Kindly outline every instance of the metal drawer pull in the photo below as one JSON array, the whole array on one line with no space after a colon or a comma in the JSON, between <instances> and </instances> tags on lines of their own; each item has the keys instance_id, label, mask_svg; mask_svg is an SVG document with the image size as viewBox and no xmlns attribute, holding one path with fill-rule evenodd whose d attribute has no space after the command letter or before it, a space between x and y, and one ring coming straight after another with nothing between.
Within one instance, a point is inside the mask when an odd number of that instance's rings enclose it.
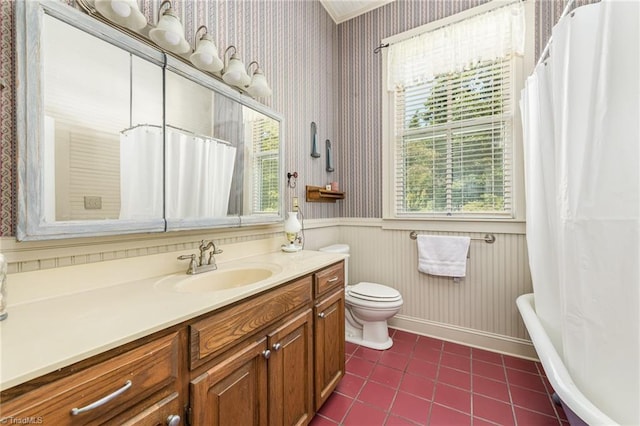
<instances>
[{"instance_id":1,"label":"metal drawer pull","mask_svg":"<svg viewBox=\"0 0 640 426\"><path fill-rule=\"evenodd\" d=\"M336 276L332 277L332 278L327 280L327 283L332 283L338 281L338 277Z\"/></svg>"},{"instance_id":2,"label":"metal drawer pull","mask_svg":"<svg viewBox=\"0 0 640 426\"><path fill-rule=\"evenodd\" d=\"M179 415L169 415L166 421L167 425L168 426L177 426L181 423L180 422L181 419Z\"/></svg>"},{"instance_id":3,"label":"metal drawer pull","mask_svg":"<svg viewBox=\"0 0 640 426\"><path fill-rule=\"evenodd\" d=\"M281 343L277 342L279 343L275 343L272 347L272 348L275 352L279 351L282 347Z\"/></svg>"},{"instance_id":4,"label":"metal drawer pull","mask_svg":"<svg viewBox=\"0 0 640 426\"><path fill-rule=\"evenodd\" d=\"M112 393L84 407L80 408L71 408L71 415L75 416L94 409L99 407L107 403L120 395L126 391L132 386L132 383L129 379L124 385L124 386Z\"/></svg>"},{"instance_id":5,"label":"metal drawer pull","mask_svg":"<svg viewBox=\"0 0 640 426\"><path fill-rule=\"evenodd\" d=\"M322 319L324 319L326 315L324 312L322 312L318 314L318 317Z\"/></svg>"}]
</instances>

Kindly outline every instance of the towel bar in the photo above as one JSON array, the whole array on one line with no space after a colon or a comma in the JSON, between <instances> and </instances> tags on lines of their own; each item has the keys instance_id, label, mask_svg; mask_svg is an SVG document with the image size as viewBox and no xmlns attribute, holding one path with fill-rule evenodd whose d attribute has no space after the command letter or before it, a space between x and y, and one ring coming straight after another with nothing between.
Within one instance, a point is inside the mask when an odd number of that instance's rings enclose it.
<instances>
[{"instance_id":1,"label":"towel bar","mask_svg":"<svg viewBox=\"0 0 640 426\"><path fill-rule=\"evenodd\" d=\"M496 240L496 238L494 234L484 234L486 235L482 238L471 238L471 240L476 241L483 241L489 244L493 244ZM416 240L417 238L418 232L416 231L411 231L409 236L412 240Z\"/></svg>"}]
</instances>

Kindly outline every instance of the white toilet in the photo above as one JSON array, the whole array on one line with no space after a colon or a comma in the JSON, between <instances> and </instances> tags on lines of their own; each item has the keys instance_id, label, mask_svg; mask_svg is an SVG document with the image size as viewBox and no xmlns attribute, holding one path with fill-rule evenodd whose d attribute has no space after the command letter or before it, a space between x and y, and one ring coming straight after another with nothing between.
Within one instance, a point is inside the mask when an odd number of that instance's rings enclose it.
<instances>
[{"instance_id":1,"label":"white toilet","mask_svg":"<svg viewBox=\"0 0 640 426\"><path fill-rule=\"evenodd\" d=\"M393 342L388 333L387 320L398 313L403 303L402 297L398 291L390 287L376 283L364 282L349 286L348 269L348 257L345 261L345 311L346 341L374 349L381 350L390 348ZM338 253L349 254L350 250L349 246L345 244L335 244L320 249L320 251Z\"/></svg>"}]
</instances>

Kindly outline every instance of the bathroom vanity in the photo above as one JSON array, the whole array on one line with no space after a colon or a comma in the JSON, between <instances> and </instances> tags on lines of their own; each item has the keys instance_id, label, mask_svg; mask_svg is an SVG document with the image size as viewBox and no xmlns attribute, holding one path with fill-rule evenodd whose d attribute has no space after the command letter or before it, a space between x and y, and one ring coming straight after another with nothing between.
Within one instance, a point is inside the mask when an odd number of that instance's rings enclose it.
<instances>
[{"instance_id":1,"label":"bathroom vanity","mask_svg":"<svg viewBox=\"0 0 640 426\"><path fill-rule=\"evenodd\" d=\"M344 373L344 262L340 256L305 251L295 254L271 253L220 264L220 272L263 264L273 265L272 277L246 285L214 291L181 291L180 285L169 289L164 283L186 274L172 274L19 305L11 310L9 321L3 322L2 409L2 421L22 421L27 418L43 424L212 425L276 425L307 424L334 389ZM23 335L22 342L13 339L30 324L18 323L39 311L49 329ZM111 315L102 316L101 306L108 305L119 295L119 301ZM63 330L67 318L75 318L73 329ZM199 274L214 277L217 271ZM137 317L137 324L126 325ZM46 312L53 305L60 307ZM103 336L104 345L97 344Z\"/></svg>"}]
</instances>

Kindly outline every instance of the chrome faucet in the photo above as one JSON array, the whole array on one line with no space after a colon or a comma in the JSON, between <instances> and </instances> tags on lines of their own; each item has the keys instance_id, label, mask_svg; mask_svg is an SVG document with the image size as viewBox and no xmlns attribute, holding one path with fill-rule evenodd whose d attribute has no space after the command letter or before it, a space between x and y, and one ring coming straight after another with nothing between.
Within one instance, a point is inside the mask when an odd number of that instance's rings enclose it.
<instances>
[{"instance_id":1,"label":"chrome faucet","mask_svg":"<svg viewBox=\"0 0 640 426\"><path fill-rule=\"evenodd\" d=\"M214 255L222 253L224 251L217 247L213 241L205 242L203 239L198 247L200 252L199 257L195 254L187 255L182 255L178 257L178 260L190 260L187 274L196 274L204 272L216 270L217 266ZM211 250L207 259L206 253Z\"/></svg>"}]
</instances>

